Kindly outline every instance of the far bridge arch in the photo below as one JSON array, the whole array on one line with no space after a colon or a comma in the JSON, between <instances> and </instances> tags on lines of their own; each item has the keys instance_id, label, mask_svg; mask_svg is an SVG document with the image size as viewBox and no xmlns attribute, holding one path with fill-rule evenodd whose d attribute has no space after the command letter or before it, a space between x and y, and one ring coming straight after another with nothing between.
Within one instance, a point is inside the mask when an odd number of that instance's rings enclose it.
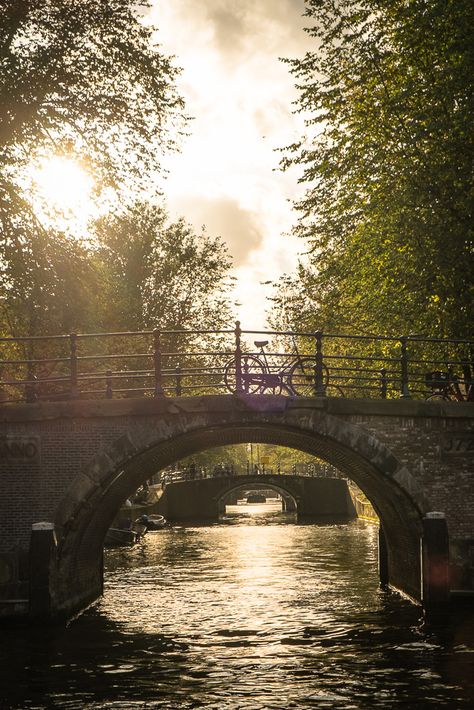
<instances>
[{"instance_id":1,"label":"far bridge arch","mask_svg":"<svg viewBox=\"0 0 474 710\"><path fill-rule=\"evenodd\" d=\"M365 493L379 516L386 540L388 564L388 582L414 599L420 601L420 543L423 515L431 509L417 480L391 450L366 429L320 409L261 411L256 408L247 407L226 411L200 411L199 415L180 410L159 421L152 418L136 418L131 426L99 455L70 486L57 509L54 522L58 541L57 558L52 575L52 606L57 614L67 614L81 608L101 594L102 588L102 550L105 534L122 503L140 484L154 473L178 460L217 446L251 442L278 445L294 448L323 459L354 481ZM71 579L75 580L74 590L71 589Z\"/></svg>"},{"instance_id":2,"label":"far bridge arch","mask_svg":"<svg viewBox=\"0 0 474 710\"><path fill-rule=\"evenodd\" d=\"M289 476L278 476L281 480L275 483L276 475L266 476L244 476L244 482L236 480L232 481L227 489L221 493L217 499L217 506L220 513L224 513L227 505L233 504L228 502L247 492L262 490L271 491L281 496L282 502L282 511L296 512L298 502L294 492L286 485L285 478L289 478Z\"/></svg>"}]
</instances>

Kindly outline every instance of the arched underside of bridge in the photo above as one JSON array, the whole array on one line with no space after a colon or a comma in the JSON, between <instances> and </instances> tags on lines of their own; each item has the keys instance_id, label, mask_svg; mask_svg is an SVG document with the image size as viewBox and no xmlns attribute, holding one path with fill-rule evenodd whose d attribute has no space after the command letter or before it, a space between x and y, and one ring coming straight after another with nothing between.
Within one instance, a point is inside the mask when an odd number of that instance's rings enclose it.
<instances>
[{"instance_id":1,"label":"arched underside of bridge","mask_svg":"<svg viewBox=\"0 0 474 710\"><path fill-rule=\"evenodd\" d=\"M249 415L242 423L229 421L216 422L216 418L202 416L195 422L185 415L164 432L153 426L122 438L106 452L96 458L88 469L71 486L59 507L55 521L58 540L57 560L53 577L52 608L59 614L69 614L80 609L102 593L102 553L105 534L123 502L140 484L154 473L178 460L210 448L225 445L252 442L292 447L323 459L351 478L365 493L379 516L386 540L389 584L416 600L420 600L420 537L422 533L422 516L429 508L420 490L408 471L385 446L363 429L331 415L319 413L305 418L298 417L274 418L257 413Z\"/></svg>"}]
</instances>

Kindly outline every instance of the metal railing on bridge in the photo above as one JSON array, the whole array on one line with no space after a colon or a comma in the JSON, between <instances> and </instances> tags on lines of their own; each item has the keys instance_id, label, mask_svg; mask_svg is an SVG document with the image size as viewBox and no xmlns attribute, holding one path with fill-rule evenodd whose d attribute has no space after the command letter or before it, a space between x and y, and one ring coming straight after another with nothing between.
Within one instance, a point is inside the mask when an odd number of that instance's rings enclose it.
<instances>
[{"instance_id":1,"label":"metal railing on bridge","mask_svg":"<svg viewBox=\"0 0 474 710\"><path fill-rule=\"evenodd\" d=\"M172 470L162 470L156 477L163 487L172 483L217 478L241 478L270 476L283 478L287 477L310 478L340 478L347 480L346 476L333 466L325 463L319 466L308 466L284 469L277 467L266 468L258 465L253 466L216 465L212 467L189 466Z\"/></svg>"},{"instance_id":2,"label":"metal railing on bridge","mask_svg":"<svg viewBox=\"0 0 474 710\"><path fill-rule=\"evenodd\" d=\"M112 333L97 333L11 338L1 337L0 376L0 402L7 403L46 401L86 398L158 397L232 393L236 394L368 398L433 398L459 400L474 400L472 380L474 356L474 341L461 339L335 334L319 332L261 331L242 330L238 321L234 328L218 330L164 330Z\"/></svg>"}]
</instances>

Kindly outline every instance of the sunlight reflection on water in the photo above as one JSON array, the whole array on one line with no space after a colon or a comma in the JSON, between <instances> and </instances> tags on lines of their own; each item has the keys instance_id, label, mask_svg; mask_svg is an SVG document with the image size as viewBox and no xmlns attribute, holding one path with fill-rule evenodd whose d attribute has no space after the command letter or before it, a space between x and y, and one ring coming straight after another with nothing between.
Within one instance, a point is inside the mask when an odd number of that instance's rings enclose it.
<instances>
[{"instance_id":1,"label":"sunlight reflection on water","mask_svg":"<svg viewBox=\"0 0 474 710\"><path fill-rule=\"evenodd\" d=\"M432 706L450 708L472 708L473 645L472 641L473 617L466 617L439 632L422 626L419 610L397 596L379 591L376 572L377 529L360 520L346 525L298 525L268 505L229 509L221 524L188 528L179 526L147 535L142 544L128 549L108 550L106 557L106 589L104 598L65 630L39 636L28 630L23 637L16 635L8 654L17 688L22 687L22 699L13 696L0 708L121 708L191 708L259 710L278 708L414 708Z\"/></svg>"}]
</instances>

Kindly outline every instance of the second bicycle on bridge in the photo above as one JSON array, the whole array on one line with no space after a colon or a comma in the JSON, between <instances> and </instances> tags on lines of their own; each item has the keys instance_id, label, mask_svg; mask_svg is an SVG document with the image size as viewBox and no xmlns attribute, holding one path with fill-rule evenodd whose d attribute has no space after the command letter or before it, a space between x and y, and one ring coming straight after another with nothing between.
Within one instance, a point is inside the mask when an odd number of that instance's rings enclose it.
<instances>
[{"instance_id":1,"label":"second bicycle on bridge","mask_svg":"<svg viewBox=\"0 0 474 710\"><path fill-rule=\"evenodd\" d=\"M162 330L127 332L73 334L0 338L0 400L1 404L79 399L138 397L189 396L212 394L261 395L269 394L296 397L405 398L446 399L456 401L473 401L474 340L427 338L416 336L385 336L283 331L260 331L242 330L238 320L233 328L218 330Z\"/></svg>"}]
</instances>

